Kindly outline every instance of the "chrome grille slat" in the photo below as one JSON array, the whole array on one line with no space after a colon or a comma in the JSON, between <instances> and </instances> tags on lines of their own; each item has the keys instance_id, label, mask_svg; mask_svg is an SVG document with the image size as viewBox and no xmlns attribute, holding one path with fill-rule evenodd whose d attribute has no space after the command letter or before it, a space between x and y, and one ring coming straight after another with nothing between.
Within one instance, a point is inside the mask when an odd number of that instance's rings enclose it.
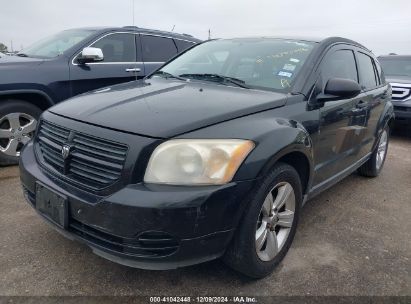
<instances>
[{"instance_id":1,"label":"chrome grille slat","mask_svg":"<svg viewBox=\"0 0 411 304\"><path fill-rule=\"evenodd\" d=\"M74 182L83 184L87 187L97 190L105 188L120 179L122 172L128 149L126 145L114 142L78 132L46 121L42 121L39 128L37 138L38 146L41 153L43 162L54 170L59 174L65 175L68 179ZM65 160L62 155L62 147L67 144L72 147L69 157Z\"/></svg>"}]
</instances>

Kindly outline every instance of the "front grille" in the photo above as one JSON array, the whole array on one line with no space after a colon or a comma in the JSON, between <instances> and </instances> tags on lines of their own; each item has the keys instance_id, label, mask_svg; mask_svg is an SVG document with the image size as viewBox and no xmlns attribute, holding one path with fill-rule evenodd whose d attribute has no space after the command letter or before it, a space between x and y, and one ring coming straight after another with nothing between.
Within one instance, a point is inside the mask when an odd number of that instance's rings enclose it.
<instances>
[{"instance_id":1,"label":"front grille","mask_svg":"<svg viewBox=\"0 0 411 304\"><path fill-rule=\"evenodd\" d=\"M393 83L391 83L392 89L392 100L395 101L404 101L410 98L411 96L411 84Z\"/></svg>"},{"instance_id":2,"label":"front grille","mask_svg":"<svg viewBox=\"0 0 411 304\"><path fill-rule=\"evenodd\" d=\"M141 257L158 257L170 255L176 252L179 247L179 241L175 238L164 232L146 232L142 234L137 238L124 238L110 234L82 223L74 219L70 219L69 231L70 231L83 239L94 244L113 251Z\"/></svg>"},{"instance_id":3,"label":"front grille","mask_svg":"<svg viewBox=\"0 0 411 304\"><path fill-rule=\"evenodd\" d=\"M74 131L51 123L46 121L42 121L38 133L38 142L43 160L49 166L59 173L66 176L71 180L85 185L94 189L102 189L112 184L120 178L123 168L127 153L128 146ZM62 153L62 147L67 144L71 146L71 151L69 157L64 159Z\"/></svg>"}]
</instances>

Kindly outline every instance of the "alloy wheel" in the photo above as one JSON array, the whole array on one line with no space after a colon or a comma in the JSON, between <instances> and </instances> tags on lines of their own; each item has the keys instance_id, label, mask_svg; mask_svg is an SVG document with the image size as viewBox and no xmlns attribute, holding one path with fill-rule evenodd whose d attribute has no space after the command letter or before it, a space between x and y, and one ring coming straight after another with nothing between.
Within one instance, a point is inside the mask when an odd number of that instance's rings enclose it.
<instances>
[{"instance_id":1,"label":"alloy wheel","mask_svg":"<svg viewBox=\"0 0 411 304\"><path fill-rule=\"evenodd\" d=\"M294 190L290 183L282 182L276 185L268 194L265 199L261 209L257 224L255 238L255 245L258 257L263 261L271 261L283 247L290 233L294 219L296 202Z\"/></svg>"},{"instance_id":2,"label":"alloy wheel","mask_svg":"<svg viewBox=\"0 0 411 304\"><path fill-rule=\"evenodd\" d=\"M388 139L388 135L386 130L384 130L380 138L376 158L377 156L376 162L376 166L378 171L380 169L384 161L387 149Z\"/></svg>"},{"instance_id":3,"label":"alloy wheel","mask_svg":"<svg viewBox=\"0 0 411 304\"><path fill-rule=\"evenodd\" d=\"M0 152L1 152L9 156L13 156L17 157L20 156L20 151L24 144L25 144L30 140L34 133L37 124L37 120L30 115L25 113L10 113L0 118Z\"/></svg>"}]
</instances>

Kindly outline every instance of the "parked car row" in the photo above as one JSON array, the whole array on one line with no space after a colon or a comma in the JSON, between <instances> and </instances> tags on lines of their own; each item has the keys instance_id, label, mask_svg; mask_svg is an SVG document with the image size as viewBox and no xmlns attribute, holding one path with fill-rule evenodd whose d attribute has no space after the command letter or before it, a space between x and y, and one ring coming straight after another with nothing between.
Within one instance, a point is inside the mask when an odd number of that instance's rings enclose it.
<instances>
[{"instance_id":1,"label":"parked car row","mask_svg":"<svg viewBox=\"0 0 411 304\"><path fill-rule=\"evenodd\" d=\"M76 38L65 40L69 50L61 51L60 47L40 47L26 50L21 67L28 74L47 65L49 75L37 74L38 78L47 77L45 91L57 101L90 89L94 90L54 106L42 114L34 138L21 149L20 175L26 200L42 218L65 236L87 244L98 255L121 264L148 269L171 269L203 262L221 257L230 267L250 277L259 278L268 275L285 256L293 241L303 204L356 170L366 177L378 176L384 165L394 116L391 91L378 60L367 48L351 40L340 38L319 39L255 38L222 39L203 42L180 54L144 79L99 89L97 87L141 77L155 70L171 55L175 55L197 41L181 35L172 36L126 28L91 38L87 30L76 31ZM33 123L40 111L31 116L9 116L12 123L23 117L30 121L11 136L26 140L28 131L35 133ZM23 106L22 101L9 104L8 113L18 112L14 105ZM6 77L16 77L18 68L14 67ZM41 86L34 85L27 94L34 94ZM73 48L68 41L85 41ZM41 61L38 56L55 59ZM72 37L73 32L62 34ZM100 61L109 58L111 63Z\"/></svg>"},{"instance_id":2,"label":"parked car row","mask_svg":"<svg viewBox=\"0 0 411 304\"><path fill-rule=\"evenodd\" d=\"M392 100L394 107L396 121L399 122L411 123L411 56L389 55L391 56L381 56L378 58L388 81L392 87Z\"/></svg>"},{"instance_id":3,"label":"parked car row","mask_svg":"<svg viewBox=\"0 0 411 304\"><path fill-rule=\"evenodd\" d=\"M37 43L13 56L7 56L0 59L0 165L16 163L22 147L32 136L41 113L52 105L76 95L99 88L143 78L158 68L166 61L201 41L189 35L159 31L128 26L120 28L83 28L64 31Z\"/></svg>"}]
</instances>

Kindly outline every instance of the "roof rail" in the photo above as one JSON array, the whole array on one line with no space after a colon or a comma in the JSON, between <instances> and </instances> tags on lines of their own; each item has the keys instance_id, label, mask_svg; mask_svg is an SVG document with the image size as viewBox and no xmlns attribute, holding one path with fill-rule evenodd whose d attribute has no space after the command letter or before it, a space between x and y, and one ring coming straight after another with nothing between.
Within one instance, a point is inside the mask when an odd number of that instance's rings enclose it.
<instances>
[{"instance_id":1,"label":"roof rail","mask_svg":"<svg viewBox=\"0 0 411 304\"><path fill-rule=\"evenodd\" d=\"M184 33L181 34L181 35L189 37L194 37L192 35Z\"/></svg>"},{"instance_id":2,"label":"roof rail","mask_svg":"<svg viewBox=\"0 0 411 304\"><path fill-rule=\"evenodd\" d=\"M123 28L134 28L138 29L140 27L134 26L123 26Z\"/></svg>"}]
</instances>

